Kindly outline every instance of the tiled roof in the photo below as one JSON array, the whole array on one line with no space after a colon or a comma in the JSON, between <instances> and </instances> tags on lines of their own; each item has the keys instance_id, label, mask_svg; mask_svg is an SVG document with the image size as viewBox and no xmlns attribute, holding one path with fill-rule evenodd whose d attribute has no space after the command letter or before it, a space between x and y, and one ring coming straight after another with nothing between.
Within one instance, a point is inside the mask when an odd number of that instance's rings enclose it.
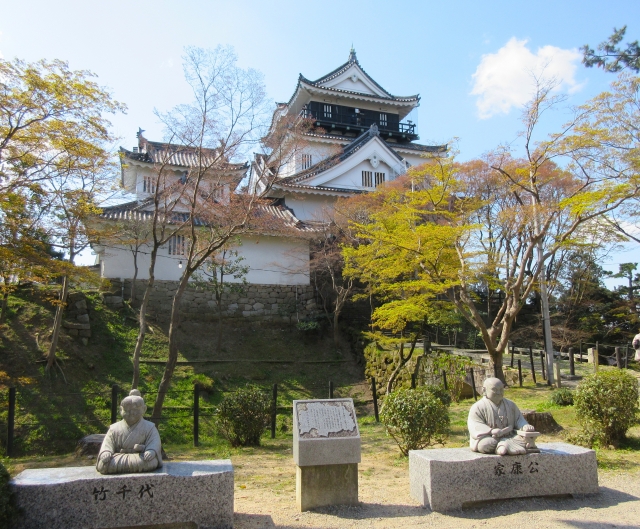
<instances>
[{"instance_id":1,"label":"tiled roof","mask_svg":"<svg viewBox=\"0 0 640 529\"><path fill-rule=\"evenodd\" d=\"M219 154L216 149L209 149L205 148L199 149L168 143L155 142L149 141L141 137L141 144L146 146L146 152L133 152L121 147L120 151L129 159L152 164L165 164L173 166L186 167L208 167L219 163ZM248 166L246 163L241 164L227 163L225 169L232 171L237 171L246 170Z\"/></svg>"},{"instance_id":2,"label":"tiled roof","mask_svg":"<svg viewBox=\"0 0 640 529\"><path fill-rule=\"evenodd\" d=\"M356 64L365 75L369 81L386 94L388 99L403 101L414 100L420 97L417 95L406 97L400 97L392 95L379 84L366 72L357 59L355 51L352 49L350 53L348 61L331 72L314 81L309 80L300 74L300 79L309 84L320 87L321 84L337 77L349 68L352 64ZM321 87L325 89L338 90L344 92L349 92L357 94L361 94L362 93L326 87ZM365 95L371 96L371 94L362 94Z\"/></svg>"},{"instance_id":3,"label":"tiled roof","mask_svg":"<svg viewBox=\"0 0 640 529\"><path fill-rule=\"evenodd\" d=\"M314 82L307 79L300 74L298 84L294 93L287 104L290 104L294 97L301 83L303 83L316 88L322 90L344 94L351 94L355 96L369 98L373 98L388 101L404 103L411 102L416 102L420 100L419 95L415 95L403 97L395 96L382 96L375 94L371 94L343 89L339 88L329 87L319 85Z\"/></svg>"},{"instance_id":4,"label":"tiled roof","mask_svg":"<svg viewBox=\"0 0 640 529\"><path fill-rule=\"evenodd\" d=\"M426 152L446 152L447 148L447 145L424 145L412 143L395 143L384 141L392 150L401 149L405 149ZM350 142L354 141L353 137L348 137L331 134L322 134L313 132L305 132L304 136L314 137L324 139L329 139L333 141Z\"/></svg>"},{"instance_id":5,"label":"tiled roof","mask_svg":"<svg viewBox=\"0 0 640 529\"><path fill-rule=\"evenodd\" d=\"M410 143L403 143L399 144L389 143L387 144L393 149L402 149L413 150L423 152L431 152L435 153L446 152L448 148L447 144L443 145L425 145Z\"/></svg>"},{"instance_id":6,"label":"tiled roof","mask_svg":"<svg viewBox=\"0 0 640 529\"><path fill-rule=\"evenodd\" d=\"M323 160L306 170L289 177L284 178L279 182L284 182L288 184L294 184L317 175L327 170L348 158L374 138L379 136L379 130L375 124L345 147L342 152ZM399 161L403 158L395 152L391 146L390 149Z\"/></svg>"},{"instance_id":7,"label":"tiled roof","mask_svg":"<svg viewBox=\"0 0 640 529\"><path fill-rule=\"evenodd\" d=\"M289 229L293 229L300 232L310 232L315 231L315 228L306 224L295 217L292 210L283 205L265 204L259 204L254 211L255 216L262 219L271 217L276 222ZM151 221L153 217L153 211L142 208L148 205L148 201L142 202L131 202L110 207L104 208L99 216L102 219L116 221ZM181 212L172 212L168 224L181 224L189 221L189 214ZM196 226L206 226L204 221L196 218L195 223Z\"/></svg>"},{"instance_id":8,"label":"tiled roof","mask_svg":"<svg viewBox=\"0 0 640 529\"><path fill-rule=\"evenodd\" d=\"M324 90L347 94L352 94L356 96L360 96L404 103L409 102L417 102L420 98L418 94L410 96L401 97L392 95L374 80L364 69L360 64L356 57L355 50L352 49L348 61L331 72L314 81L308 79L299 73L298 83L291 97L287 103L278 103L279 108L285 105L288 106L292 103L302 83ZM321 86L321 84L337 77L349 68L352 64L356 64L369 81L382 91L386 95L382 96L336 88Z\"/></svg>"},{"instance_id":9,"label":"tiled roof","mask_svg":"<svg viewBox=\"0 0 640 529\"><path fill-rule=\"evenodd\" d=\"M336 187L319 185L317 186L290 183L290 182L277 181L273 185L273 187L280 188L290 188L298 190L307 191L311 193L321 191L332 193L349 195L358 194L363 194L368 192L367 190L359 189L351 189Z\"/></svg>"}]
</instances>

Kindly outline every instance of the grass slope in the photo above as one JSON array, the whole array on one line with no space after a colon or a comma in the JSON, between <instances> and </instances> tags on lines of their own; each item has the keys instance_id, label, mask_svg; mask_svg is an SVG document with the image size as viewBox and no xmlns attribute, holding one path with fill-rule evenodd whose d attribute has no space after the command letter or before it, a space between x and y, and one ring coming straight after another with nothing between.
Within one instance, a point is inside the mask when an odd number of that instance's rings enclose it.
<instances>
[{"instance_id":1,"label":"grass slope","mask_svg":"<svg viewBox=\"0 0 640 529\"><path fill-rule=\"evenodd\" d=\"M137 334L137 323L130 309L115 311L103 306L97 293L87 293L92 333L87 347L62 332L58 353L60 368L46 374L42 361L54 312L54 292L37 288L20 290L10 298L7 322L0 329L0 420L4 429L0 434L6 440L7 391L12 385L18 389L15 450L19 454L58 454L73 451L77 440L88 433L105 432L110 420L111 388L114 383L121 388L120 398L129 390L132 373L131 357ZM165 413L159 428L165 445L185 445L192 442L193 386L198 382L204 389L201 398L201 443L218 445L211 416L212 410L225 393L248 383L256 384L271 393L272 384L278 383L280 408L289 407L294 398L327 397L329 380L334 383L337 395L349 395L362 402L365 391L361 368L356 365L350 353L337 353L328 337L305 336L286 323L263 324L238 321L225 322L222 348L217 351L217 325L213 323L184 322L179 335L180 355L171 390L165 402ZM167 330L152 323L152 332L147 333L142 355L140 388L151 409L163 371L168 349ZM286 429L289 419L285 416L279 418L280 429Z\"/></svg>"}]
</instances>

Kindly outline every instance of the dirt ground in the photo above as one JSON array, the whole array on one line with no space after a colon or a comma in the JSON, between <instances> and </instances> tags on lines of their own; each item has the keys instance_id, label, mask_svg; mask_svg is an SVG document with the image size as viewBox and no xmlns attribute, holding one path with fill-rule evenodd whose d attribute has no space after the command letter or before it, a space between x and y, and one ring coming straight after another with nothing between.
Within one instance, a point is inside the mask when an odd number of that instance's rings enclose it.
<instances>
[{"instance_id":1,"label":"dirt ground","mask_svg":"<svg viewBox=\"0 0 640 529\"><path fill-rule=\"evenodd\" d=\"M359 467L359 505L325 508L303 513L297 512L295 500L295 467L290 453L243 456L233 460L235 471L235 529L300 528L324 529L329 528L400 528L407 529L416 527L451 528L502 527L535 529L559 527L589 529L610 527L625 528L640 528L640 471L599 471L600 494L578 497L538 498L489 503L444 515L423 508L409 495L408 462L384 453L367 454L363 451L362 462Z\"/></svg>"}]
</instances>

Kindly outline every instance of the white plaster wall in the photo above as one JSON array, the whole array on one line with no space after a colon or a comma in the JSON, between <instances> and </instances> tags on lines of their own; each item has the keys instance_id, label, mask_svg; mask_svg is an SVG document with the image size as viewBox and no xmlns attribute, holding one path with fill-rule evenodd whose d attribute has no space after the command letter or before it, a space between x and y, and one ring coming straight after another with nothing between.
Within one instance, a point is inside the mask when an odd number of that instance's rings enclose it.
<instances>
[{"instance_id":1,"label":"white plaster wall","mask_svg":"<svg viewBox=\"0 0 640 529\"><path fill-rule=\"evenodd\" d=\"M399 152L397 153L406 160L413 166L421 165L427 161L427 159L422 157L417 151L416 154L411 153L411 154L404 152ZM393 144L389 144L390 147L393 148Z\"/></svg>"},{"instance_id":2,"label":"white plaster wall","mask_svg":"<svg viewBox=\"0 0 640 529\"><path fill-rule=\"evenodd\" d=\"M250 270L246 277L247 282L255 284L304 285L309 285L309 242L305 240L282 237L261 236L259 237L243 237L241 245L236 248L238 255L245 258L244 264L250 266Z\"/></svg>"},{"instance_id":3,"label":"white plaster wall","mask_svg":"<svg viewBox=\"0 0 640 529\"><path fill-rule=\"evenodd\" d=\"M299 153L296 153L296 171L302 171L302 154L312 154L312 164L314 165L327 158L342 151L342 146L339 144L333 145L319 142L309 142L309 144L302 148Z\"/></svg>"},{"instance_id":4,"label":"white plaster wall","mask_svg":"<svg viewBox=\"0 0 640 529\"><path fill-rule=\"evenodd\" d=\"M125 248L119 247L107 247L100 256L101 266L101 276L108 278L132 278L134 274L133 255L131 251ZM182 272L178 265L181 259L179 256L172 255L168 255L167 248L160 248L156 262L155 273L156 280L179 280ZM138 279L148 279L149 275L148 273L150 261L150 247L143 246L138 255Z\"/></svg>"},{"instance_id":5,"label":"white plaster wall","mask_svg":"<svg viewBox=\"0 0 640 529\"><path fill-rule=\"evenodd\" d=\"M244 264L251 268L245 279L250 283L257 284L309 285L309 243L305 240L265 236L261 237L244 238L241 245L236 248L239 255L245 258ZM133 256L130 250L120 247L107 247L100 256L102 277L131 279L134 275ZM156 262L155 277L159 280L179 280L183 269L179 269L179 262L184 259L174 255L168 255L167 248L160 248ZM138 255L138 279L147 279L150 259L150 248L144 246Z\"/></svg>"},{"instance_id":6,"label":"white plaster wall","mask_svg":"<svg viewBox=\"0 0 640 529\"><path fill-rule=\"evenodd\" d=\"M295 216L302 221L325 221L331 218L331 212L336 200L335 196L305 194L298 194L296 195L287 195L285 198L285 204L294 211Z\"/></svg>"}]
</instances>

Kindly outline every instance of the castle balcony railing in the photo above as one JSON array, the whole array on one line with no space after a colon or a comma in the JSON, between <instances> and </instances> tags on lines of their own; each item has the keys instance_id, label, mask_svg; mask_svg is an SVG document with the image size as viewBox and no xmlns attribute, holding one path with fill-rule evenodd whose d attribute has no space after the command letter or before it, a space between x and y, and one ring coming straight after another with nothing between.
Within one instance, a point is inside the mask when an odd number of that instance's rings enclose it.
<instances>
[{"instance_id":1,"label":"castle balcony railing","mask_svg":"<svg viewBox=\"0 0 640 529\"><path fill-rule=\"evenodd\" d=\"M352 132L357 135L369 129L372 124L376 124L382 137L386 139L392 138L399 142L407 142L419 139L416 129L416 125L410 121L400 123L397 115L392 114L332 105L330 111L318 108L312 102L299 113L304 118L312 120L315 127L322 128L328 133L339 132L343 134Z\"/></svg>"}]
</instances>

